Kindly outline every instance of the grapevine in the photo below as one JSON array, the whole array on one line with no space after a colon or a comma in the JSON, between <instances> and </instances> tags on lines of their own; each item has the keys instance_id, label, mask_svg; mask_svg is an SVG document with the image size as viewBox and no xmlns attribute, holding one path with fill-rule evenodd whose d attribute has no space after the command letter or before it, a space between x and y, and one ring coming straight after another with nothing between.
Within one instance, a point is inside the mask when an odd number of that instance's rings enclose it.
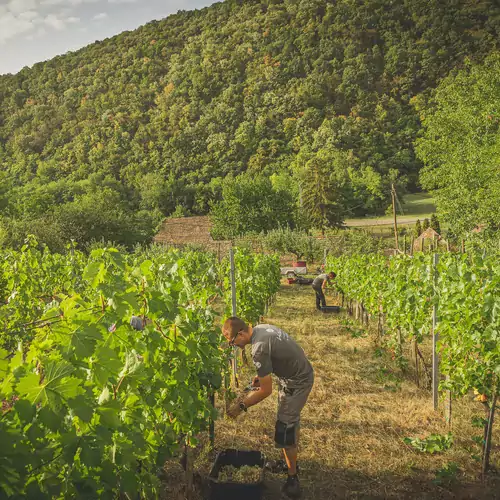
<instances>
[{"instance_id":1,"label":"grapevine","mask_svg":"<svg viewBox=\"0 0 500 500\"><path fill-rule=\"evenodd\" d=\"M430 255L417 254L413 257L403 255L391 257L388 261L381 255L360 255L328 259L328 269L336 271L338 285L348 298L361 302L371 315L383 315L386 328L386 340L392 347L405 340L413 340L416 345L432 332L431 314L433 306L437 306L438 320L435 332L439 337L438 348L440 360L440 372L444 377L441 381L440 390L449 390L456 396L462 396L472 391L481 395L481 400L489 405L491 423L495 409L495 403L500 391L500 267L498 259L477 254L463 255L445 254L441 256L437 268L433 269ZM482 460L487 460L487 452Z\"/></svg>"},{"instance_id":2,"label":"grapevine","mask_svg":"<svg viewBox=\"0 0 500 500\"><path fill-rule=\"evenodd\" d=\"M0 438L3 444L0 459L0 498L23 496L34 498L114 498L118 496L152 498L159 495L158 471L184 440L194 444L196 437L217 414L208 397L220 387L228 365L229 352L221 348L221 337L216 314L211 305L214 297L227 295L220 287L226 263L219 266L213 254L175 250L151 250L125 255L112 248L98 248L88 256L71 247L66 255L52 254L31 239L19 252L5 252L0 278L2 301L0 305L1 336L0 363ZM258 315L279 285L279 265L276 258L237 252L239 300L248 318L253 307ZM129 322L132 315L149 319L143 332L134 330Z\"/></svg>"}]
</instances>

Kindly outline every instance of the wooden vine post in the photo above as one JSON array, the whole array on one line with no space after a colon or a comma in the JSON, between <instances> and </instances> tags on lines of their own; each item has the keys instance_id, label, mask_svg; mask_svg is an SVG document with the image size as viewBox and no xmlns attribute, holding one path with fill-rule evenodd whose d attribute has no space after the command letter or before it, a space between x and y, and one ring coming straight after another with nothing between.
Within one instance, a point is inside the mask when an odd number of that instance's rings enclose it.
<instances>
[{"instance_id":1,"label":"wooden vine post","mask_svg":"<svg viewBox=\"0 0 500 500\"><path fill-rule=\"evenodd\" d=\"M415 362L415 375L416 383L417 387L420 387L419 366L418 345L417 339L415 338L414 337L413 343Z\"/></svg>"},{"instance_id":2,"label":"wooden vine post","mask_svg":"<svg viewBox=\"0 0 500 500\"><path fill-rule=\"evenodd\" d=\"M434 292L434 303L432 313L432 336L433 340L432 355L432 388L433 404L435 412L438 408L438 403L439 369L439 362L437 350L438 335L436 331L438 319L437 315L438 311L436 300L435 291ZM439 259L438 254L433 254L433 281L435 286L437 279L437 267Z\"/></svg>"},{"instance_id":3,"label":"wooden vine post","mask_svg":"<svg viewBox=\"0 0 500 500\"><path fill-rule=\"evenodd\" d=\"M494 376L493 391L493 395L491 399L489 414L486 429L484 447L482 461L482 474L484 478L489 469L492 435L496 407L497 403L498 395L498 388L497 384L498 382L496 376Z\"/></svg>"},{"instance_id":4,"label":"wooden vine post","mask_svg":"<svg viewBox=\"0 0 500 500\"><path fill-rule=\"evenodd\" d=\"M393 183L391 189L392 201L393 213L394 223L394 227L395 245L396 253L399 249L398 234L397 226L396 205L396 191Z\"/></svg>"},{"instance_id":5,"label":"wooden vine post","mask_svg":"<svg viewBox=\"0 0 500 500\"><path fill-rule=\"evenodd\" d=\"M445 420L449 428L450 426L451 428L452 418L452 402L451 391L447 390L445 394L444 406L444 410ZM447 383L449 380L449 375L447 375L446 377Z\"/></svg>"},{"instance_id":6,"label":"wooden vine post","mask_svg":"<svg viewBox=\"0 0 500 500\"><path fill-rule=\"evenodd\" d=\"M210 418L209 425L209 436L210 448L213 450L215 446L215 424L214 419ZM215 394L212 389L209 396L209 400L212 406L215 407Z\"/></svg>"},{"instance_id":7,"label":"wooden vine post","mask_svg":"<svg viewBox=\"0 0 500 500\"><path fill-rule=\"evenodd\" d=\"M237 309L236 308L236 292L235 271L234 250L232 247L230 250L230 271L231 279L232 301L232 316L236 316ZM236 345L233 349L233 355L231 360L232 370L232 380L233 386L237 387L237 348Z\"/></svg>"}]
</instances>

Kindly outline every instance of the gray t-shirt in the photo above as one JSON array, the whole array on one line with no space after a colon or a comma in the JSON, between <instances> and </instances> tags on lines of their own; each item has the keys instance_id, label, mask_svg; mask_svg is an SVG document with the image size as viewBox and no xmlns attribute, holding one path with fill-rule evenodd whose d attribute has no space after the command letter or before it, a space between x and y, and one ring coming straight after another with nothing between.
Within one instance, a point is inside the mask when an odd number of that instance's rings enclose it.
<instances>
[{"instance_id":1,"label":"gray t-shirt","mask_svg":"<svg viewBox=\"0 0 500 500\"><path fill-rule=\"evenodd\" d=\"M329 281L329 278L327 274L319 274L314 280L312 284L313 287L316 288L321 288L325 280Z\"/></svg>"},{"instance_id":2,"label":"gray t-shirt","mask_svg":"<svg viewBox=\"0 0 500 500\"><path fill-rule=\"evenodd\" d=\"M300 346L286 333L277 327L269 324L262 324L253 327L253 333L251 339L251 350L253 361L259 377L264 377L273 373L279 378L287 381L289 387L294 385L299 386L310 381L313 375L313 369L304 352Z\"/></svg>"}]
</instances>

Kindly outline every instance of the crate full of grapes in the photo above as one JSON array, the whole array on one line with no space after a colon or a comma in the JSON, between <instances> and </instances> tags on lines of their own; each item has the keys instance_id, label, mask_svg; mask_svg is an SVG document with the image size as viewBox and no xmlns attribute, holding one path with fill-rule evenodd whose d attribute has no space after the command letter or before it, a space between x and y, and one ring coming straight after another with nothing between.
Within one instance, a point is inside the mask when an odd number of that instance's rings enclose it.
<instances>
[{"instance_id":1,"label":"crate full of grapes","mask_svg":"<svg viewBox=\"0 0 500 500\"><path fill-rule=\"evenodd\" d=\"M210 500L260 500L263 494L264 472L265 457L261 452L255 451L247 451L231 449L227 449L218 453L208 478L210 486Z\"/></svg>"}]
</instances>

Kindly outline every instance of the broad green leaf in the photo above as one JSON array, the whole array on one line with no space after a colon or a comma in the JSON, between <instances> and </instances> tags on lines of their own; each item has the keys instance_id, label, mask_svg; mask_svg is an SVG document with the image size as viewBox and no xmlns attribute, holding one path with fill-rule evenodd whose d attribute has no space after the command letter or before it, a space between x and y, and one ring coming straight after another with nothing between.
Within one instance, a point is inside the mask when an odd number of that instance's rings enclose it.
<instances>
[{"instance_id":1,"label":"broad green leaf","mask_svg":"<svg viewBox=\"0 0 500 500\"><path fill-rule=\"evenodd\" d=\"M14 406L16 411L19 416L20 420L25 424L31 422L36 413L36 409L34 405L25 399L21 399L16 402Z\"/></svg>"},{"instance_id":2,"label":"broad green leaf","mask_svg":"<svg viewBox=\"0 0 500 500\"><path fill-rule=\"evenodd\" d=\"M77 327L76 327L71 336L71 343L75 350L75 354L79 357L90 357L94 352L96 342L102 339L101 333L95 325L82 325Z\"/></svg>"},{"instance_id":3,"label":"broad green leaf","mask_svg":"<svg viewBox=\"0 0 500 500\"><path fill-rule=\"evenodd\" d=\"M84 422L90 422L92 418L94 410L92 406L89 401L87 401L83 395L78 395L77 397L73 398L69 401L69 406L75 415L79 418Z\"/></svg>"},{"instance_id":4,"label":"broad green leaf","mask_svg":"<svg viewBox=\"0 0 500 500\"><path fill-rule=\"evenodd\" d=\"M100 416L100 421L102 425L112 428L117 429L121 424L119 415L121 410L120 404L117 401L113 400L108 402L104 406L100 406L97 410Z\"/></svg>"},{"instance_id":5,"label":"broad green leaf","mask_svg":"<svg viewBox=\"0 0 500 500\"><path fill-rule=\"evenodd\" d=\"M40 389L40 376L36 374L30 373L24 377L20 380L16 387L16 392L21 396L27 396L32 403L37 402Z\"/></svg>"},{"instance_id":6,"label":"broad green leaf","mask_svg":"<svg viewBox=\"0 0 500 500\"><path fill-rule=\"evenodd\" d=\"M104 263L103 265L101 261L96 261L89 264L86 268L83 274L83 279L90 281L94 288L98 282L98 276L100 272L104 267Z\"/></svg>"},{"instance_id":7,"label":"broad green leaf","mask_svg":"<svg viewBox=\"0 0 500 500\"><path fill-rule=\"evenodd\" d=\"M29 374L22 378L16 387L19 394L24 395L33 403L40 402L44 404L48 402L49 404L54 405L59 403L60 399L65 400L75 397L82 392L81 386L81 380L70 376L75 370L69 363L63 362L48 362L44 372L43 382L40 382L40 377L35 374Z\"/></svg>"}]
</instances>

